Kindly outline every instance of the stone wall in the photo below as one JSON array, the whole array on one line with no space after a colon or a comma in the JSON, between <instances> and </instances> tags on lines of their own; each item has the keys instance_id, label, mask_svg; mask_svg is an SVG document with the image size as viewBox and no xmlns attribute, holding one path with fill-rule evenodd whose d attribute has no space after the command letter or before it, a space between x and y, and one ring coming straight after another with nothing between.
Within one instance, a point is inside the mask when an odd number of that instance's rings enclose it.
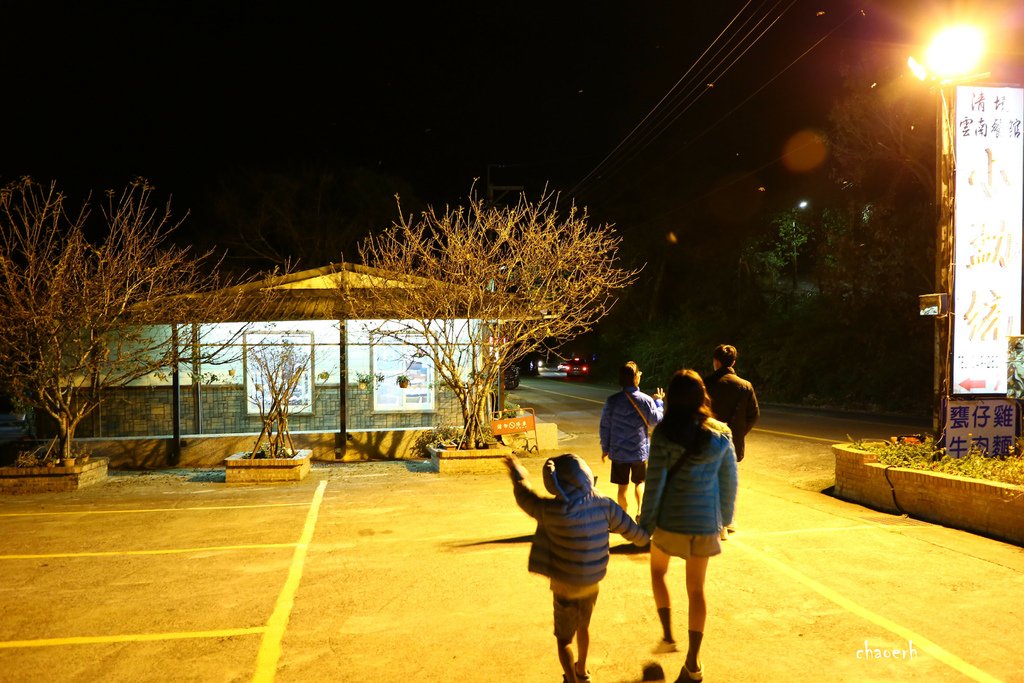
<instances>
[{"instance_id":1,"label":"stone wall","mask_svg":"<svg viewBox=\"0 0 1024 683\"><path fill-rule=\"evenodd\" d=\"M99 409L86 418L78 428L77 435L84 437L143 437L169 435L173 432L172 393L170 387L125 387L108 390ZM199 387L202 428L198 429L195 411L196 399L194 388L190 386L183 387L181 394L181 434L222 434L259 432L262 426L259 415L247 414L248 405L244 387L240 385L207 385ZM294 413L289 416L289 424L293 430L338 430L340 422L338 386L323 386L316 392L313 414Z\"/></svg>"},{"instance_id":2,"label":"stone wall","mask_svg":"<svg viewBox=\"0 0 1024 683\"><path fill-rule=\"evenodd\" d=\"M108 390L99 409L83 420L76 432L77 438L168 437L173 433L171 387L127 387ZM259 416L247 414L247 399L242 385L208 385L200 387L201 429L196 427L194 387L183 387L181 394L181 434L186 435L257 434L262 426ZM347 411L346 430L362 431L422 429L461 424L461 412L453 394L444 387L439 387L435 400L436 410L429 412L398 411L394 412L373 412L372 391L358 389L354 384L347 387ZM288 424L293 432L310 431L340 432L341 420L339 386L322 386L316 393L313 413L291 413ZM54 435L53 423L48 416L40 416L36 432L43 438Z\"/></svg>"},{"instance_id":3,"label":"stone wall","mask_svg":"<svg viewBox=\"0 0 1024 683\"><path fill-rule=\"evenodd\" d=\"M875 454L838 443L832 447L835 458L835 497L895 514L907 513L911 517L1024 545L1024 487L915 469L887 467L878 463Z\"/></svg>"}]
</instances>

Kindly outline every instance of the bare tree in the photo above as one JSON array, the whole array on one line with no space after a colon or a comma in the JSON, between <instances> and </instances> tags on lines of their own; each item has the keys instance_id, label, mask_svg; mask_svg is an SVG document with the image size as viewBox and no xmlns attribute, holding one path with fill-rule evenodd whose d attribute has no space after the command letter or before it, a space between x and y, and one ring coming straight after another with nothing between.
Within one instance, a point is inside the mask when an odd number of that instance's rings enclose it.
<instances>
[{"instance_id":1,"label":"bare tree","mask_svg":"<svg viewBox=\"0 0 1024 683\"><path fill-rule=\"evenodd\" d=\"M48 413L57 424L56 445L61 457L70 455L75 431L81 420L98 407L104 388L122 386L147 375L198 360L189 354L214 355L227 346L176 345L171 324L181 322L216 322L233 313L230 296L198 297L223 285L202 269L211 254L194 254L188 249L169 245L168 236L181 223L172 221L170 205L153 208L153 189L144 179L135 180L119 193L106 192L95 227L90 221L91 195L74 211L53 182L47 188L27 178L0 189L0 297L6 303L0 321L0 383L14 399ZM100 238L91 240L88 231L94 227Z\"/></svg>"},{"instance_id":2,"label":"bare tree","mask_svg":"<svg viewBox=\"0 0 1024 683\"><path fill-rule=\"evenodd\" d=\"M253 376L252 381L253 385L248 399L259 411L263 426L248 457L288 458L296 454L289 427L289 413L304 373L310 373L311 353L294 344L286 341L280 344L261 343L251 348L248 353L248 367ZM326 381L330 373L322 372L315 378L321 382ZM305 400L313 401L311 396L304 396Z\"/></svg>"},{"instance_id":3,"label":"bare tree","mask_svg":"<svg viewBox=\"0 0 1024 683\"><path fill-rule=\"evenodd\" d=\"M558 196L545 191L535 203L522 194L514 206L493 206L471 195L465 207L428 208L417 218L403 215L399 201L399 220L386 230L363 241L359 251L364 264L395 276L364 280L359 289L349 284L342 292L361 318L389 318L374 333L410 346L415 355L430 359L439 380L453 392L461 407L465 441L470 447L482 441L489 396L506 364L514 363L547 341L560 342L587 331L611 310L618 292L635 281L637 272L617 266L620 239L609 225L591 226L586 209L570 206L564 216L557 211Z\"/></svg>"}]
</instances>

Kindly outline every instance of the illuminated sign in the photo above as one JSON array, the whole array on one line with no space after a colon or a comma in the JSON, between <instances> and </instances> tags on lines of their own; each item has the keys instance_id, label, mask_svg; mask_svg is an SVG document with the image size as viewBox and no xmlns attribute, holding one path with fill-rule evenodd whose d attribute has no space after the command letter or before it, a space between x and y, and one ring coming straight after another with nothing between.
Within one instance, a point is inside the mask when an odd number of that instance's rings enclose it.
<instances>
[{"instance_id":1,"label":"illuminated sign","mask_svg":"<svg viewBox=\"0 0 1024 683\"><path fill-rule=\"evenodd\" d=\"M1024 118L1024 89L976 86L957 86L955 116L950 132L955 138L956 165L953 256L954 260L951 389L955 395L1005 393L1007 374L1007 337L1021 334L1022 219L1024 144L1021 125Z\"/></svg>"}]
</instances>

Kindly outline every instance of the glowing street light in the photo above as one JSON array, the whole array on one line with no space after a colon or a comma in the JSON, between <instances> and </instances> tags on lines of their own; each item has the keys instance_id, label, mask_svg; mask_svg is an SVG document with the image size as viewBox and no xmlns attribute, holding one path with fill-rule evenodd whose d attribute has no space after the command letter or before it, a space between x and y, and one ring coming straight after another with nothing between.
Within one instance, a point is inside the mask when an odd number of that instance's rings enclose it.
<instances>
[{"instance_id":1,"label":"glowing street light","mask_svg":"<svg viewBox=\"0 0 1024 683\"><path fill-rule=\"evenodd\" d=\"M935 38L926 52L926 63L932 72L942 78L954 78L972 74L980 62L985 50L985 39L981 30L971 26L962 25L948 28L940 32Z\"/></svg>"},{"instance_id":2,"label":"glowing street light","mask_svg":"<svg viewBox=\"0 0 1024 683\"><path fill-rule=\"evenodd\" d=\"M985 34L979 27L966 25L957 25L944 29L938 33L926 50L923 64L911 56L908 60L908 65L912 72L922 81L933 78L946 83L967 78L983 77L976 70L985 52Z\"/></svg>"}]
</instances>

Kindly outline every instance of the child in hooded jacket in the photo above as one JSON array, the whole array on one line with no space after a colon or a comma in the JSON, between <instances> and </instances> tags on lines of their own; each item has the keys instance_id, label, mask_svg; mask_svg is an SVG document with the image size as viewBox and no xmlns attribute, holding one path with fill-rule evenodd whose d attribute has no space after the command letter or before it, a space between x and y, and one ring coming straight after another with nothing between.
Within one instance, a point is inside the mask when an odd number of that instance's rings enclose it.
<instances>
[{"instance_id":1,"label":"child in hooded jacket","mask_svg":"<svg viewBox=\"0 0 1024 683\"><path fill-rule=\"evenodd\" d=\"M610 551L609 532L619 533L637 546L646 546L650 538L648 533L637 525L616 502L600 494L594 486L594 476L586 462L572 453L547 459L543 467L544 486L554 497L539 495L530 485L526 471L514 456L507 456L505 461L512 479L516 502L526 513L537 520L537 528L532 542L528 565L528 571L549 577L553 598L554 627L559 659L567 683L585 683L590 680L586 665L589 643L589 626L600 582L606 574ZM580 658L575 663L571 644L575 635Z\"/></svg>"}]
</instances>

